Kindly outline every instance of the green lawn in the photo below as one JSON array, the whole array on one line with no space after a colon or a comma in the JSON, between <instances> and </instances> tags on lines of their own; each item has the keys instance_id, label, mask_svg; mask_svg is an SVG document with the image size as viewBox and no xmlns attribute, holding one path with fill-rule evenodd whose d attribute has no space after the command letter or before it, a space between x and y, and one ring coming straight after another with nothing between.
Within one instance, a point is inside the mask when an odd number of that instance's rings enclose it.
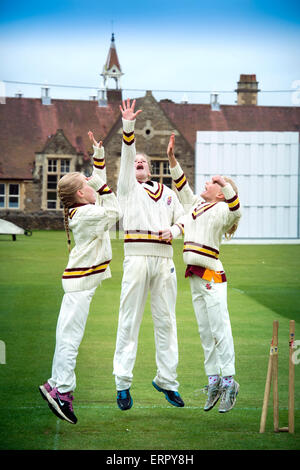
<instances>
[{"instance_id":1,"label":"green lawn","mask_svg":"<svg viewBox=\"0 0 300 470\"><path fill-rule=\"evenodd\" d=\"M49 377L55 341L55 327L63 293L60 278L67 261L67 250L64 232L37 231L30 237L19 236L15 243L7 236L0 236L1 273L0 278L0 340L6 344L6 364L0 364L0 450L34 450L155 449L159 450L288 449L300 449L300 365L295 367L295 434L273 433L272 395L270 399L266 431L263 435L258 433L272 331L273 320L279 320L279 392L280 426L287 426L288 384L288 336L290 319L296 320L296 339L300 337L300 320L299 271L300 245L227 245L222 247L221 254L228 279L228 300L235 343L237 379L240 384L240 392L235 409L223 416L216 408L207 413L202 410L206 397L200 390L206 383L203 366L203 354L192 306L188 281L184 277L181 239L174 242L174 258L177 269L178 287L177 316L180 360L178 370L181 394L186 404L185 409L174 408L150 385L156 372L153 328L148 300L141 329L133 384L131 390L135 406L128 412L120 412L115 401L115 386L112 371L122 273L123 245L121 240L113 239L112 279L105 281L94 296L84 338L80 347L77 364L77 388L75 392L74 409L79 422L74 426L57 419L50 411L38 392L38 386Z\"/></svg>"}]
</instances>

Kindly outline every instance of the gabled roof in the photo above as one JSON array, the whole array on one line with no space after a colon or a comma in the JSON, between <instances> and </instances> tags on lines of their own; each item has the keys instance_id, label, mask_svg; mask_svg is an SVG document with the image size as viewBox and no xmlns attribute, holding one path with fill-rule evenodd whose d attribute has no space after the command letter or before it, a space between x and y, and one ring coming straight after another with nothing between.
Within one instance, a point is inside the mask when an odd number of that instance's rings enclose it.
<instances>
[{"instance_id":1,"label":"gabled roof","mask_svg":"<svg viewBox=\"0 0 300 470\"><path fill-rule=\"evenodd\" d=\"M89 158L88 153L92 153L92 147L87 134L90 129L94 132L96 139L104 140L119 128L120 122L119 102L111 103L106 107L99 107L97 101L68 100L52 100L51 105L43 105L41 99L21 98L6 98L6 104L0 104L0 179L32 179L32 172L36 153L41 153L53 135L57 133L58 129L62 129L65 137L73 148L85 158ZM172 124L190 144L195 149L196 131L295 131L300 132L300 107L280 107L221 105L220 111L212 111L210 105L204 104L178 104L168 100L162 100L158 104ZM140 99L141 105L144 99Z\"/></svg>"},{"instance_id":2,"label":"gabled roof","mask_svg":"<svg viewBox=\"0 0 300 470\"><path fill-rule=\"evenodd\" d=\"M120 112L118 103L112 103L105 107L99 107L97 101L66 100L52 100L51 105L43 105L40 99L22 98L6 98L6 103L0 105L0 179L32 179L32 171L36 153L42 152L49 139L56 133L58 129L62 129L66 138L75 149L85 157L88 157L88 150L92 152L92 146L87 134L90 129L94 132L96 139L104 139L118 117Z\"/></svg>"},{"instance_id":3,"label":"gabled roof","mask_svg":"<svg viewBox=\"0 0 300 470\"><path fill-rule=\"evenodd\" d=\"M195 148L196 136L196 131L295 131L300 132L300 107L259 106L220 105L220 111L212 111L211 106L206 104L178 104L168 100L162 100L159 104L177 128L185 137L193 148Z\"/></svg>"}]
</instances>

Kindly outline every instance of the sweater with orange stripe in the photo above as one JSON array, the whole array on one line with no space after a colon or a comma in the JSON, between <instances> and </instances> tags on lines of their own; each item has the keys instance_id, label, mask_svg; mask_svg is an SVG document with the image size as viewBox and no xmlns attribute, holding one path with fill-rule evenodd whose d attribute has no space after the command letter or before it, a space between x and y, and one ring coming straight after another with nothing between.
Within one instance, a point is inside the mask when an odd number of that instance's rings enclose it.
<instances>
[{"instance_id":1,"label":"sweater with orange stripe","mask_svg":"<svg viewBox=\"0 0 300 470\"><path fill-rule=\"evenodd\" d=\"M164 229L169 229L184 213L183 209L175 192L166 186L155 181L149 181L145 183L139 183L136 179L134 162L136 155L134 129L135 121L123 120L123 137L120 170L117 190L118 200L124 213L123 219L124 237L124 252L126 256L131 255L160 256L169 258L173 256L172 242L161 239L161 231Z\"/></svg>"},{"instance_id":2,"label":"sweater with orange stripe","mask_svg":"<svg viewBox=\"0 0 300 470\"><path fill-rule=\"evenodd\" d=\"M109 228L115 224L121 215L121 211L117 199L105 182L106 180L104 156L104 149L98 149L94 147L94 166L92 178L87 183L97 192L97 199L95 204L75 204L69 211L69 227L73 234L75 245L70 254L67 266L62 277L62 284L65 292L71 292L91 289L99 285L103 280L111 277L109 264L112 258L112 253L109 232ZM97 161L95 166L95 164L95 159L102 160L100 169Z\"/></svg>"},{"instance_id":3,"label":"sweater with orange stripe","mask_svg":"<svg viewBox=\"0 0 300 470\"><path fill-rule=\"evenodd\" d=\"M219 257L219 251L223 235L238 221L241 216L240 203L237 195L230 184L228 183L221 189L224 195L225 201L215 202L203 202L201 198L193 193L181 168L178 162L175 167L170 169L179 197L180 201L184 206L186 214L180 221L184 229L184 242L183 257L185 264L189 265L198 266L217 272L223 271L223 267Z\"/></svg>"}]
</instances>

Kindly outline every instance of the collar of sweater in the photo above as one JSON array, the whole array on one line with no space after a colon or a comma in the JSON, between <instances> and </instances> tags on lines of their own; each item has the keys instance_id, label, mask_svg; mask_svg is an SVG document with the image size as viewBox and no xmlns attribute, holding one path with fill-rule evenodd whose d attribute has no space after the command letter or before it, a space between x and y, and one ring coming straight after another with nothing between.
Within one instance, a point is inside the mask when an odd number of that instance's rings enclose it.
<instances>
[{"instance_id":1,"label":"collar of sweater","mask_svg":"<svg viewBox=\"0 0 300 470\"><path fill-rule=\"evenodd\" d=\"M76 203L74 204L70 207L68 208L69 210L79 207L91 204L94 205L94 203Z\"/></svg>"},{"instance_id":2,"label":"collar of sweater","mask_svg":"<svg viewBox=\"0 0 300 470\"><path fill-rule=\"evenodd\" d=\"M144 181L137 181L141 184L147 184L151 186L154 186L154 184L151 180L147 180L147 181L142 182Z\"/></svg>"}]
</instances>

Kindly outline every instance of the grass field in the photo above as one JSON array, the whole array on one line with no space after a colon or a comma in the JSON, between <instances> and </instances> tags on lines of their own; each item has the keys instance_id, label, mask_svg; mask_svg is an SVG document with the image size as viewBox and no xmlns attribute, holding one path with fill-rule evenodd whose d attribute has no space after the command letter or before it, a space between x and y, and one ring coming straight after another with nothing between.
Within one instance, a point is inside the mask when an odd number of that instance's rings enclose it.
<instances>
[{"instance_id":1,"label":"grass field","mask_svg":"<svg viewBox=\"0 0 300 470\"><path fill-rule=\"evenodd\" d=\"M221 254L228 279L228 300L235 343L237 379L240 384L240 392L235 409L225 415L218 413L217 407L206 414L203 410L205 396L200 390L206 383L203 367L203 355L192 306L188 281L184 277L181 239L174 242L174 260L176 265L178 282L177 317L180 360L178 370L181 394L186 404L185 409L174 408L150 385L156 372L153 328L148 299L141 329L133 384L131 390L135 406L128 412L120 412L115 401L115 388L112 367L118 316L123 256L122 240L113 239L112 279L106 281L97 290L92 303L84 338L80 347L76 368L77 380L74 407L79 422L74 426L57 419L50 411L38 392L38 386L49 377L55 341L55 327L63 293L60 278L67 261L67 252L64 232L37 231L30 237L18 237L15 243L7 236L0 236L1 269L0 274L0 340L5 343L6 363L0 365L0 449L5 450L126 450L156 449L161 450L226 450L300 449L300 365L295 366L295 434L273 433L272 395L270 401L265 434L258 434L272 330L273 320L279 320L279 390L280 426L287 426L288 384L288 342L289 320L296 319L296 340L300 338L300 322L299 271L300 245L227 245L222 247Z\"/></svg>"}]
</instances>

